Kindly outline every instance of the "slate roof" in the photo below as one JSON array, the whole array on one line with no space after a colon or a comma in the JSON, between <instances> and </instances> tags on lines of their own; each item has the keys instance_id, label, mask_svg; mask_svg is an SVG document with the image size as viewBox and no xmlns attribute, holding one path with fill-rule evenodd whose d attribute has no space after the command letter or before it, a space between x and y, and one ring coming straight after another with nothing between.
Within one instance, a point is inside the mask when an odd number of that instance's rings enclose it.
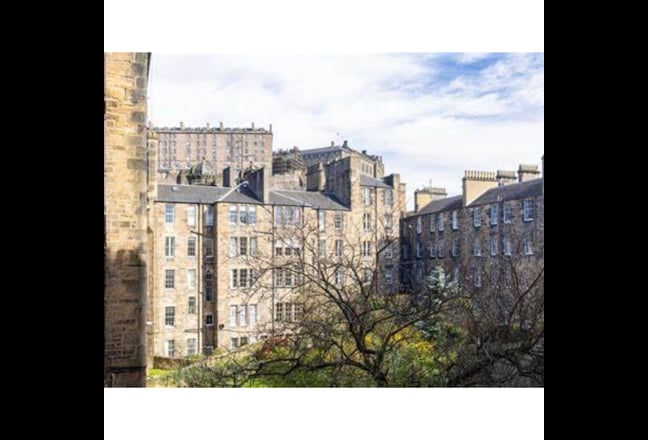
<instances>
[{"instance_id":1,"label":"slate roof","mask_svg":"<svg viewBox=\"0 0 648 440\"><path fill-rule=\"evenodd\" d=\"M488 190L471 203L469 206L475 206L497 202L499 200L512 200L521 199L538 196L542 193L543 178L539 178L520 183L506 185Z\"/></svg>"},{"instance_id":2,"label":"slate roof","mask_svg":"<svg viewBox=\"0 0 648 440\"><path fill-rule=\"evenodd\" d=\"M457 196L453 196L433 201L424 206L421 210L414 215L415 216L439 212L451 210L461 209L463 202L463 198L462 194Z\"/></svg>"},{"instance_id":3,"label":"slate roof","mask_svg":"<svg viewBox=\"0 0 648 440\"><path fill-rule=\"evenodd\" d=\"M172 185L160 184L156 201L168 203L197 203L212 204L220 201L228 203L262 204L248 187L242 187L232 192L232 188L196 185ZM338 210L349 210L333 197L322 193L298 190L270 190L269 205L306 206L317 209Z\"/></svg>"},{"instance_id":4,"label":"slate roof","mask_svg":"<svg viewBox=\"0 0 648 440\"><path fill-rule=\"evenodd\" d=\"M295 190L270 190L270 204L275 205L300 206L305 205L316 209L337 210L349 210L330 196L319 192Z\"/></svg>"},{"instance_id":5,"label":"slate roof","mask_svg":"<svg viewBox=\"0 0 648 440\"><path fill-rule=\"evenodd\" d=\"M360 185L363 186L367 186L385 188L392 188L392 187L388 185L381 180L375 179L371 177L361 174L360 177Z\"/></svg>"},{"instance_id":6,"label":"slate roof","mask_svg":"<svg viewBox=\"0 0 648 440\"><path fill-rule=\"evenodd\" d=\"M332 152L343 151L345 148L342 146L326 146L328 147L315 148L311 149L301 150L301 153L307 155L323 153L328 153ZM350 151L347 146L347 151Z\"/></svg>"},{"instance_id":7,"label":"slate roof","mask_svg":"<svg viewBox=\"0 0 648 440\"><path fill-rule=\"evenodd\" d=\"M229 195L222 202L235 203L260 204L261 202L257 200L249 189L243 187L228 194L232 189L227 187L222 187L195 185L161 185L158 185L157 201L171 203L201 203L212 204L221 200L222 196Z\"/></svg>"}]
</instances>

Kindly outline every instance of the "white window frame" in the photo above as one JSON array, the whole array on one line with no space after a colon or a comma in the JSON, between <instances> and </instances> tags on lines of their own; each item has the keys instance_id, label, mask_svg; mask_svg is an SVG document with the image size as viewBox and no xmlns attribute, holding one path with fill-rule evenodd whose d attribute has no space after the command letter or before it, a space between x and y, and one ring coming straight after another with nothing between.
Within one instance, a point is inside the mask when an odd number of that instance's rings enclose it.
<instances>
[{"instance_id":1,"label":"white window frame","mask_svg":"<svg viewBox=\"0 0 648 440\"><path fill-rule=\"evenodd\" d=\"M456 211L452 211L451 216L451 229L453 230L457 230L458 228L458 211L454 210Z\"/></svg>"},{"instance_id":2,"label":"white window frame","mask_svg":"<svg viewBox=\"0 0 648 440\"><path fill-rule=\"evenodd\" d=\"M249 324L250 326L257 325L257 304L248 304L248 314Z\"/></svg>"},{"instance_id":3,"label":"white window frame","mask_svg":"<svg viewBox=\"0 0 648 440\"><path fill-rule=\"evenodd\" d=\"M335 256L337 257L341 257L343 253L343 241L339 239L336 239L335 242Z\"/></svg>"},{"instance_id":4,"label":"white window frame","mask_svg":"<svg viewBox=\"0 0 648 440\"><path fill-rule=\"evenodd\" d=\"M165 284L165 289L169 290L175 288L175 270L173 269L166 269L165 272L165 279L164 286Z\"/></svg>"},{"instance_id":5,"label":"white window frame","mask_svg":"<svg viewBox=\"0 0 648 440\"><path fill-rule=\"evenodd\" d=\"M481 225L481 215L480 208L475 207L472 212L473 222L473 226L478 229Z\"/></svg>"},{"instance_id":6,"label":"white window frame","mask_svg":"<svg viewBox=\"0 0 648 440\"><path fill-rule=\"evenodd\" d=\"M169 203L165 204L165 224L170 225L174 223L175 215L175 205L173 204Z\"/></svg>"},{"instance_id":7,"label":"white window frame","mask_svg":"<svg viewBox=\"0 0 648 440\"><path fill-rule=\"evenodd\" d=\"M534 201L532 198L528 198L523 200L523 220L526 222L533 221L535 216L535 210Z\"/></svg>"},{"instance_id":8,"label":"white window frame","mask_svg":"<svg viewBox=\"0 0 648 440\"><path fill-rule=\"evenodd\" d=\"M532 255L534 254L533 247L533 241L532 237L526 236L525 238L524 236L523 246L524 254L527 255Z\"/></svg>"},{"instance_id":9,"label":"white window frame","mask_svg":"<svg viewBox=\"0 0 648 440\"><path fill-rule=\"evenodd\" d=\"M189 296L187 302L187 314L196 314L197 307L196 298L195 296Z\"/></svg>"},{"instance_id":10,"label":"white window frame","mask_svg":"<svg viewBox=\"0 0 648 440\"><path fill-rule=\"evenodd\" d=\"M363 216L363 230L366 231L370 231L372 230L371 219L371 214L369 213L364 213Z\"/></svg>"},{"instance_id":11,"label":"white window frame","mask_svg":"<svg viewBox=\"0 0 648 440\"><path fill-rule=\"evenodd\" d=\"M173 340L166 340L165 343L165 350L167 357L172 358L175 356L175 341Z\"/></svg>"},{"instance_id":12,"label":"white window frame","mask_svg":"<svg viewBox=\"0 0 648 440\"><path fill-rule=\"evenodd\" d=\"M490 238L490 255L492 256L496 256L498 253L497 237L495 235L491 235Z\"/></svg>"},{"instance_id":13,"label":"white window frame","mask_svg":"<svg viewBox=\"0 0 648 440\"><path fill-rule=\"evenodd\" d=\"M196 342L196 338L188 338L187 341L187 355L190 356L195 355L197 352Z\"/></svg>"},{"instance_id":14,"label":"white window frame","mask_svg":"<svg viewBox=\"0 0 648 440\"><path fill-rule=\"evenodd\" d=\"M237 205L233 204L232 203L229 207L229 221L230 225L237 225L238 221L238 212Z\"/></svg>"},{"instance_id":15,"label":"white window frame","mask_svg":"<svg viewBox=\"0 0 648 440\"><path fill-rule=\"evenodd\" d=\"M214 209L213 205L208 205L206 206L205 217L205 225L208 226L213 226L214 222Z\"/></svg>"},{"instance_id":16,"label":"white window frame","mask_svg":"<svg viewBox=\"0 0 648 440\"><path fill-rule=\"evenodd\" d=\"M473 238L473 256L480 256L482 255L481 250L481 242L479 237L478 236Z\"/></svg>"},{"instance_id":17,"label":"white window frame","mask_svg":"<svg viewBox=\"0 0 648 440\"><path fill-rule=\"evenodd\" d=\"M458 255L458 239L456 238L452 238L451 243L451 256L453 257L457 257Z\"/></svg>"},{"instance_id":18,"label":"white window frame","mask_svg":"<svg viewBox=\"0 0 648 440\"><path fill-rule=\"evenodd\" d=\"M498 204L492 204L490 207L490 213L489 211L490 221L490 226L494 226L498 224L498 214L499 216L498 209Z\"/></svg>"},{"instance_id":19,"label":"white window frame","mask_svg":"<svg viewBox=\"0 0 648 440\"><path fill-rule=\"evenodd\" d=\"M344 219L342 213L335 213L334 216L334 226L337 231L342 231L343 229L343 223Z\"/></svg>"},{"instance_id":20,"label":"white window frame","mask_svg":"<svg viewBox=\"0 0 648 440\"><path fill-rule=\"evenodd\" d=\"M429 255L431 258L435 258L436 256L436 241L434 237L430 237L429 244Z\"/></svg>"},{"instance_id":21,"label":"white window frame","mask_svg":"<svg viewBox=\"0 0 648 440\"><path fill-rule=\"evenodd\" d=\"M173 306L166 306L164 310L165 312L164 317L165 327L168 328L173 328L175 325L175 307Z\"/></svg>"},{"instance_id":22,"label":"white window frame","mask_svg":"<svg viewBox=\"0 0 648 440\"><path fill-rule=\"evenodd\" d=\"M416 233L418 234L422 233L422 217L420 216L419 215L416 219Z\"/></svg>"},{"instance_id":23,"label":"white window frame","mask_svg":"<svg viewBox=\"0 0 648 440\"><path fill-rule=\"evenodd\" d=\"M190 257L195 257L196 255L196 246L197 242L196 237L192 236L189 236L187 242L187 256ZM193 249L193 253L189 252Z\"/></svg>"},{"instance_id":24,"label":"white window frame","mask_svg":"<svg viewBox=\"0 0 648 440\"><path fill-rule=\"evenodd\" d=\"M238 326L244 326L244 327L248 325L247 316L247 305L243 304L238 306Z\"/></svg>"},{"instance_id":25,"label":"white window frame","mask_svg":"<svg viewBox=\"0 0 648 440\"><path fill-rule=\"evenodd\" d=\"M445 217L444 213L440 213L438 214L437 223L438 231L442 232L443 230L444 232Z\"/></svg>"},{"instance_id":26,"label":"white window frame","mask_svg":"<svg viewBox=\"0 0 648 440\"><path fill-rule=\"evenodd\" d=\"M187 225L190 226L195 226L196 224L196 217L197 209L196 205L188 205L187 208Z\"/></svg>"},{"instance_id":27,"label":"white window frame","mask_svg":"<svg viewBox=\"0 0 648 440\"><path fill-rule=\"evenodd\" d=\"M326 212L322 210L318 210L318 223L319 231L322 232L326 230Z\"/></svg>"},{"instance_id":28,"label":"white window frame","mask_svg":"<svg viewBox=\"0 0 648 440\"><path fill-rule=\"evenodd\" d=\"M502 220L504 224L509 224L512 222L513 208L512 204L508 202L503 202L502 207Z\"/></svg>"},{"instance_id":29,"label":"white window frame","mask_svg":"<svg viewBox=\"0 0 648 440\"><path fill-rule=\"evenodd\" d=\"M166 236L165 239L165 257L168 258L174 258L175 256L175 237L173 236Z\"/></svg>"},{"instance_id":30,"label":"white window frame","mask_svg":"<svg viewBox=\"0 0 648 440\"><path fill-rule=\"evenodd\" d=\"M210 313L205 315L205 323L206 327L213 327L214 325L214 315Z\"/></svg>"},{"instance_id":31,"label":"white window frame","mask_svg":"<svg viewBox=\"0 0 648 440\"><path fill-rule=\"evenodd\" d=\"M187 287L190 289L195 289L196 285L196 275L197 277L196 269L187 269Z\"/></svg>"},{"instance_id":32,"label":"white window frame","mask_svg":"<svg viewBox=\"0 0 648 440\"><path fill-rule=\"evenodd\" d=\"M257 220L256 215L256 206L252 205L249 205L248 208L248 224L253 225L254 223L255 225Z\"/></svg>"}]
</instances>

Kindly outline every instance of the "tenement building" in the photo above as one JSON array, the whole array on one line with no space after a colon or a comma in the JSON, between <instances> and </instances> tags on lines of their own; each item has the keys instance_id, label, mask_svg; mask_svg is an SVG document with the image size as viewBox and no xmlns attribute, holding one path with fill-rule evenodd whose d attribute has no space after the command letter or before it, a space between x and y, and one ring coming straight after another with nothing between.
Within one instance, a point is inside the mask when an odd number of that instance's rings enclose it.
<instances>
[{"instance_id":1,"label":"tenement building","mask_svg":"<svg viewBox=\"0 0 648 440\"><path fill-rule=\"evenodd\" d=\"M234 175L249 167L260 167L270 163L272 159L272 144L273 140L272 125L267 129L255 126L254 122L248 127L224 127L222 122L216 127L211 127L208 123L203 127L186 127L181 121L177 127L149 127L150 131L156 134L158 139L157 153L158 157L158 178L159 182L176 183L188 183L191 178L189 172L192 166L201 161L206 161L217 172L214 177L218 185L222 185L222 170L230 166Z\"/></svg>"},{"instance_id":2,"label":"tenement building","mask_svg":"<svg viewBox=\"0 0 648 440\"><path fill-rule=\"evenodd\" d=\"M269 337L286 333L302 316L312 274L337 285L354 282L371 283L382 290L399 289L400 247L399 240L400 220L405 213L405 185L398 174L384 176L381 158L351 151L339 156L305 161L295 150L275 159L274 164L282 166L274 174L265 149L272 139L259 132L259 139L263 139L265 159L259 166L244 166L239 173L233 160L195 161L203 154L189 156L192 163L189 167L185 156L181 161L190 177L186 183L158 183L153 215L153 274L149 291L150 312L148 319L151 350L155 356L178 357L235 348Z\"/></svg>"},{"instance_id":3,"label":"tenement building","mask_svg":"<svg viewBox=\"0 0 648 440\"><path fill-rule=\"evenodd\" d=\"M469 289L477 290L500 283L506 285L512 282L511 269L516 267L510 262L522 263L529 267L533 265L543 268L544 260L544 177L535 165L520 165L518 171L465 171L462 194L448 197L444 188L425 188L415 191L415 212L408 214L402 221L402 254L403 270L401 274L404 286L414 291L421 290L429 281L428 276L435 267L441 266L450 277ZM542 159L544 175L544 155Z\"/></svg>"}]
</instances>

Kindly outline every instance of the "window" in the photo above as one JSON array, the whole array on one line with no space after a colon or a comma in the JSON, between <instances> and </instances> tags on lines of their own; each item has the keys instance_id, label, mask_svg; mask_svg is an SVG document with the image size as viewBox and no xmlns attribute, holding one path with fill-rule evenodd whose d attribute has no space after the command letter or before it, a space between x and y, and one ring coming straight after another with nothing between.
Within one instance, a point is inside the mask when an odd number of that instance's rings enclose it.
<instances>
[{"instance_id":1,"label":"window","mask_svg":"<svg viewBox=\"0 0 648 440\"><path fill-rule=\"evenodd\" d=\"M417 240L416 245L416 256L417 258L421 258L422 256L422 250L423 246L421 241L419 240Z\"/></svg>"},{"instance_id":2,"label":"window","mask_svg":"<svg viewBox=\"0 0 648 440\"><path fill-rule=\"evenodd\" d=\"M458 239L456 238L452 238L451 243L451 256L453 257L457 257L458 255Z\"/></svg>"},{"instance_id":3,"label":"window","mask_svg":"<svg viewBox=\"0 0 648 440\"><path fill-rule=\"evenodd\" d=\"M229 247L229 257L233 257L237 256L238 244L238 238L236 237L232 237L230 238Z\"/></svg>"},{"instance_id":4,"label":"window","mask_svg":"<svg viewBox=\"0 0 648 440\"><path fill-rule=\"evenodd\" d=\"M502 219L503 223L507 224L512 222L511 221L513 216L512 207L511 203L507 202L503 203L502 215Z\"/></svg>"},{"instance_id":5,"label":"window","mask_svg":"<svg viewBox=\"0 0 648 440\"><path fill-rule=\"evenodd\" d=\"M236 288L239 286L238 279L238 270L236 269L232 269L231 272L231 283L230 283L232 288Z\"/></svg>"},{"instance_id":6,"label":"window","mask_svg":"<svg viewBox=\"0 0 648 440\"><path fill-rule=\"evenodd\" d=\"M534 253L533 250L533 240L531 236L525 236L523 244L524 252L525 255L531 255Z\"/></svg>"},{"instance_id":7,"label":"window","mask_svg":"<svg viewBox=\"0 0 648 440\"><path fill-rule=\"evenodd\" d=\"M334 226L336 230L341 231L343 227L343 217L341 213L336 213L334 216Z\"/></svg>"},{"instance_id":8,"label":"window","mask_svg":"<svg viewBox=\"0 0 648 440\"><path fill-rule=\"evenodd\" d=\"M436 257L436 243L434 239L435 238L431 238L429 242L429 256L432 257Z\"/></svg>"},{"instance_id":9,"label":"window","mask_svg":"<svg viewBox=\"0 0 648 440\"><path fill-rule=\"evenodd\" d=\"M326 257L326 240L324 239L320 239L319 242L319 256L322 257Z\"/></svg>"},{"instance_id":10,"label":"window","mask_svg":"<svg viewBox=\"0 0 648 440\"><path fill-rule=\"evenodd\" d=\"M418 216L416 220L416 230L417 234L420 234L422 231L422 217Z\"/></svg>"},{"instance_id":11,"label":"window","mask_svg":"<svg viewBox=\"0 0 648 440\"><path fill-rule=\"evenodd\" d=\"M283 287L283 270L277 269L275 272L275 283L276 287Z\"/></svg>"},{"instance_id":12,"label":"window","mask_svg":"<svg viewBox=\"0 0 648 440\"><path fill-rule=\"evenodd\" d=\"M283 321L283 303L276 303L275 308L275 320L279 322Z\"/></svg>"},{"instance_id":13,"label":"window","mask_svg":"<svg viewBox=\"0 0 648 440\"><path fill-rule=\"evenodd\" d=\"M284 303L284 321L288 322L292 321L292 303Z\"/></svg>"},{"instance_id":14,"label":"window","mask_svg":"<svg viewBox=\"0 0 648 440\"><path fill-rule=\"evenodd\" d=\"M369 241L363 241L363 256L365 257L369 257L371 254L371 242Z\"/></svg>"},{"instance_id":15,"label":"window","mask_svg":"<svg viewBox=\"0 0 648 440\"><path fill-rule=\"evenodd\" d=\"M207 327L211 327L214 325L214 321L213 316L212 314L207 314L205 317L205 324Z\"/></svg>"},{"instance_id":16,"label":"window","mask_svg":"<svg viewBox=\"0 0 648 440\"><path fill-rule=\"evenodd\" d=\"M475 237L473 241L473 255L476 256L481 256L481 249L479 237Z\"/></svg>"},{"instance_id":17,"label":"window","mask_svg":"<svg viewBox=\"0 0 648 440\"><path fill-rule=\"evenodd\" d=\"M166 204L165 207L165 223L168 224L173 224L174 222L175 206L172 204Z\"/></svg>"},{"instance_id":18,"label":"window","mask_svg":"<svg viewBox=\"0 0 648 440\"><path fill-rule=\"evenodd\" d=\"M188 237L187 246L187 256L194 257L196 254L196 237Z\"/></svg>"},{"instance_id":19,"label":"window","mask_svg":"<svg viewBox=\"0 0 648 440\"><path fill-rule=\"evenodd\" d=\"M229 321L229 325L234 328L237 324L238 306L234 305L230 305Z\"/></svg>"},{"instance_id":20,"label":"window","mask_svg":"<svg viewBox=\"0 0 648 440\"><path fill-rule=\"evenodd\" d=\"M167 306L169 307L165 307L165 326L169 327L173 327L174 325L175 313L175 307L171 306Z\"/></svg>"},{"instance_id":21,"label":"window","mask_svg":"<svg viewBox=\"0 0 648 440\"><path fill-rule=\"evenodd\" d=\"M196 339L194 338L190 338L188 339L187 340L187 355L195 355L196 353Z\"/></svg>"},{"instance_id":22,"label":"window","mask_svg":"<svg viewBox=\"0 0 648 440\"><path fill-rule=\"evenodd\" d=\"M175 347L174 340L167 340L166 343L166 349L167 357L172 358L174 357L175 351Z\"/></svg>"},{"instance_id":23,"label":"window","mask_svg":"<svg viewBox=\"0 0 648 440\"><path fill-rule=\"evenodd\" d=\"M445 219L444 213L439 213L437 217L437 221L438 231L444 231L444 227Z\"/></svg>"},{"instance_id":24,"label":"window","mask_svg":"<svg viewBox=\"0 0 648 440\"><path fill-rule=\"evenodd\" d=\"M325 211L319 210L318 213L318 221L319 231L325 231L326 224L326 220Z\"/></svg>"},{"instance_id":25,"label":"window","mask_svg":"<svg viewBox=\"0 0 648 440\"><path fill-rule=\"evenodd\" d=\"M491 235L490 238L490 252L491 256L496 256L498 252L497 239L498 238L494 235Z\"/></svg>"},{"instance_id":26,"label":"window","mask_svg":"<svg viewBox=\"0 0 648 440\"><path fill-rule=\"evenodd\" d=\"M341 240L335 240L335 256L339 257L342 256L343 248L343 241Z\"/></svg>"},{"instance_id":27,"label":"window","mask_svg":"<svg viewBox=\"0 0 648 440\"><path fill-rule=\"evenodd\" d=\"M385 278L386 284L391 286L393 283L393 268L391 267L387 267L385 270Z\"/></svg>"},{"instance_id":28,"label":"window","mask_svg":"<svg viewBox=\"0 0 648 440\"><path fill-rule=\"evenodd\" d=\"M190 314L195 314L196 312L196 297L190 296L192 297L188 297L188 302L187 313Z\"/></svg>"},{"instance_id":29,"label":"window","mask_svg":"<svg viewBox=\"0 0 648 440\"><path fill-rule=\"evenodd\" d=\"M417 281L421 281L423 277L423 266L421 262L418 262L416 268L417 272L416 273L416 277Z\"/></svg>"},{"instance_id":30,"label":"window","mask_svg":"<svg viewBox=\"0 0 648 440\"><path fill-rule=\"evenodd\" d=\"M249 206L248 209L248 220L250 225L256 224L256 207L254 206Z\"/></svg>"},{"instance_id":31,"label":"window","mask_svg":"<svg viewBox=\"0 0 648 440\"><path fill-rule=\"evenodd\" d=\"M248 248L247 247L248 243L247 242L247 237L240 237L239 240L239 255L244 256L246 256Z\"/></svg>"},{"instance_id":32,"label":"window","mask_svg":"<svg viewBox=\"0 0 648 440\"><path fill-rule=\"evenodd\" d=\"M165 257L170 258L174 257L175 251L175 237L166 237L165 240Z\"/></svg>"},{"instance_id":33,"label":"window","mask_svg":"<svg viewBox=\"0 0 648 440\"><path fill-rule=\"evenodd\" d=\"M243 287L244 288L248 286L248 270L246 269L239 269L239 287Z\"/></svg>"},{"instance_id":34,"label":"window","mask_svg":"<svg viewBox=\"0 0 648 440\"><path fill-rule=\"evenodd\" d=\"M214 208L211 204L206 207L205 218L205 225L208 226L213 226L214 218Z\"/></svg>"},{"instance_id":35,"label":"window","mask_svg":"<svg viewBox=\"0 0 648 440\"><path fill-rule=\"evenodd\" d=\"M511 242L510 238L506 237L504 237L503 242L503 251L504 255L509 256L513 255L512 254L512 249Z\"/></svg>"},{"instance_id":36,"label":"window","mask_svg":"<svg viewBox=\"0 0 648 440\"><path fill-rule=\"evenodd\" d=\"M196 269L188 269L187 272L187 287L190 288L195 288L196 284Z\"/></svg>"},{"instance_id":37,"label":"window","mask_svg":"<svg viewBox=\"0 0 648 440\"><path fill-rule=\"evenodd\" d=\"M251 237L249 241L250 248L249 250L249 254L252 256L257 256L257 237Z\"/></svg>"},{"instance_id":38,"label":"window","mask_svg":"<svg viewBox=\"0 0 648 440\"><path fill-rule=\"evenodd\" d=\"M390 189L386 189L384 192L384 204L388 206L392 206L393 204L393 191Z\"/></svg>"},{"instance_id":39,"label":"window","mask_svg":"<svg viewBox=\"0 0 648 440\"><path fill-rule=\"evenodd\" d=\"M384 217L384 225L385 229L390 230L393 228L393 218L392 214L385 214Z\"/></svg>"},{"instance_id":40,"label":"window","mask_svg":"<svg viewBox=\"0 0 648 440\"><path fill-rule=\"evenodd\" d=\"M173 289L175 286L175 270L171 269L167 269L166 271L165 269L165 288L169 289Z\"/></svg>"},{"instance_id":41,"label":"window","mask_svg":"<svg viewBox=\"0 0 648 440\"><path fill-rule=\"evenodd\" d=\"M206 301L213 301L214 299L213 277L213 273L209 272L206 272L204 276L205 290L205 297Z\"/></svg>"},{"instance_id":42,"label":"window","mask_svg":"<svg viewBox=\"0 0 648 440\"><path fill-rule=\"evenodd\" d=\"M238 216L237 215L237 209L236 205L230 205L229 210L229 220L231 225L236 225Z\"/></svg>"},{"instance_id":43,"label":"window","mask_svg":"<svg viewBox=\"0 0 648 440\"><path fill-rule=\"evenodd\" d=\"M337 286L342 286L343 282L343 269L340 267L338 267L335 272L335 282Z\"/></svg>"},{"instance_id":44,"label":"window","mask_svg":"<svg viewBox=\"0 0 648 440\"><path fill-rule=\"evenodd\" d=\"M241 224L247 224L248 222L247 210L247 206L245 205L240 205L239 208L239 219Z\"/></svg>"},{"instance_id":45,"label":"window","mask_svg":"<svg viewBox=\"0 0 648 440\"><path fill-rule=\"evenodd\" d=\"M524 221L532 221L534 218L534 200L532 199L525 199L523 202Z\"/></svg>"},{"instance_id":46,"label":"window","mask_svg":"<svg viewBox=\"0 0 648 440\"><path fill-rule=\"evenodd\" d=\"M366 231L370 231L371 229L371 214L369 213L364 213L363 216L363 229Z\"/></svg>"},{"instance_id":47,"label":"window","mask_svg":"<svg viewBox=\"0 0 648 440\"><path fill-rule=\"evenodd\" d=\"M238 348L239 346L239 338L237 337L232 337L230 341L230 348L233 349Z\"/></svg>"},{"instance_id":48,"label":"window","mask_svg":"<svg viewBox=\"0 0 648 440\"><path fill-rule=\"evenodd\" d=\"M456 211L452 211L451 218L451 226L452 230L457 230L458 228L458 212Z\"/></svg>"},{"instance_id":49,"label":"window","mask_svg":"<svg viewBox=\"0 0 648 440\"><path fill-rule=\"evenodd\" d=\"M362 190L362 203L365 205L371 205L372 203L372 189L368 187L363 187Z\"/></svg>"},{"instance_id":50,"label":"window","mask_svg":"<svg viewBox=\"0 0 648 440\"><path fill-rule=\"evenodd\" d=\"M480 212L479 208L473 208L473 212L472 210L473 216L473 226L477 228L478 227L480 227L481 223Z\"/></svg>"},{"instance_id":51,"label":"window","mask_svg":"<svg viewBox=\"0 0 648 440\"><path fill-rule=\"evenodd\" d=\"M369 268L363 268L363 281L364 283L368 283L371 281L372 275L372 270Z\"/></svg>"},{"instance_id":52,"label":"window","mask_svg":"<svg viewBox=\"0 0 648 440\"><path fill-rule=\"evenodd\" d=\"M287 287L291 287L293 284L293 275L291 271L290 270L286 270L284 274L285 286Z\"/></svg>"},{"instance_id":53,"label":"window","mask_svg":"<svg viewBox=\"0 0 648 440\"><path fill-rule=\"evenodd\" d=\"M283 250L282 243L280 240L276 240L275 243L275 256L282 256L283 254Z\"/></svg>"},{"instance_id":54,"label":"window","mask_svg":"<svg viewBox=\"0 0 648 440\"><path fill-rule=\"evenodd\" d=\"M432 232L430 233L435 232L436 227L435 220L435 215L433 214L432 213L429 217L429 231Z\"/></svg>"},{"instance_id":55,"label":"window","mask_svg":"<svg viewBox=\"0 0 648 440\"><path fill-rule=\"evenodd\" d=\"M246 336L241 336L240 339L240 346L244 346L248 344L248 337Z\"/></svg>"},{"instance_id":56,"label":"window","mask_svg":"<svg viewBox=\"0 0 648 440\"><path fill-rule=\"evenodd\" d=\"M293 320L298 322L302 320L303 314L303 308L302 304L293 304Z\"/></svg>"},{"instance_id":57,"label":"window","mask_svg":"<svg viewBox=\"0 0 648 440\"><path fill-rule=\"evenodd\" d=\"M392 247L392 243L387 243L384 248L384 252L385 258L390 259L392 258L393 254Z\"/></svg>"},{"instance_id":58,"label":"window","mask_svg":"<svg viewBox=\"0 0 648 440\"><path fill-rule=\"evenodd\" d=\"M498 205L496 204L492 204L490 208L489 215L490 213L490 223L492 226L497 225L498 221Z\"/></svg>"},{"instance_id":59,"label":"window","mask_svg":"<svg viewBox=\"0 0 648 440\"><path fill-rule=\"evenodd\" d=\"M250 304L248 305L249 323L251 325L256 325L257 323L257 305L255 304Z\"/></svg>"},{"instance_id":60,"label":"window","mask_svg":"<svg viewBox=\"0 0 648 440\"><path fill-rule=\"evenodd\" d=\"M480 287L481 285L481 276L480 271L476 268L472 268L472 274L473 282L475 287Z\"/></svg>"},{"instance_id":61,"label":"window","mask_svg":"<svg viewBox=\"0 0 648 440\"><path fill-rule=\"evenodd\" d=\"M196 224L196 205L188 205L187 208L187 224L190 226L195 226Z\"/></svg>"},{"instance_id":62,"label":"window","mask_svg":"<svg viewBox=\"0 0 648 440\"><path fill-rule=\"evenodd\" d=\"M437 255L439 258L443 258L444 257L445 245L445 241L443 236L440 236L438 240L438 248Z\"/></svg>"},{"instance_id":63,"label":"window","mask_svg":"<svg viewBox=\"0 0 648 440\"><path fill-rule=\"evenodd\" d=\"M205 257L209 258L213 257L214 250L213 245L213 239L211 238L205 238L204 241L204 251Z\"/></svg>"},{"instance_id":64,"label":"window","mask_svg":"<svg viewBox=\"0 0 648 440\"><path fill-rule=\"evenodd\" d=\"M241 305L239 306L238 315L238 325L241 326L247 326L247 305Z\"/></svg>"}]
</instances>

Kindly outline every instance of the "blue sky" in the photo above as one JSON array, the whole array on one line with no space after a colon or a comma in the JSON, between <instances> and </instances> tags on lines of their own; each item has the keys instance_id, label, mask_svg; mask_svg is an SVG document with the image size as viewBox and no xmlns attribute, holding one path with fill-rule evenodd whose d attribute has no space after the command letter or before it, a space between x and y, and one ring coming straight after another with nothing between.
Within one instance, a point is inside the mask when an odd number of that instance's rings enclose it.
<instances>
[{"instance_id":1,"label":"blue sky","mask_svg":"<svg viewBox=\"0 0 648 440\"><path fill-rule=\"evenodd\" d=\"M221 121L229 127L249 126L253 120L257 127L273 125L275 149L297 146L302 149L319 147L347 139L351 147L383 156L387 173L398 172L407 184L408 207L412 207L413 190L429 183L446 188L450 195L460 193L463 170L516 170L520 163L539 164L544 151L544 53L438 53L265 55L243 54L194 54L180 55L153 53L149 89L149 118L156 126L177 125L180 120L189 126L217 125Z\"/></svg>"}]
</instances>

